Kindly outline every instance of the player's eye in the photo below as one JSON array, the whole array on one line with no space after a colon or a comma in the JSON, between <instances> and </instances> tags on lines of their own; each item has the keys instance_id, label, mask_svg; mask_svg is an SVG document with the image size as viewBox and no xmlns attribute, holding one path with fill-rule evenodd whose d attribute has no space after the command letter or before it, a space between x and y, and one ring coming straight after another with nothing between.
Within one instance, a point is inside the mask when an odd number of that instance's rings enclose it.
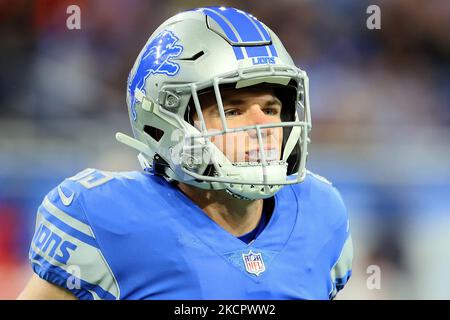
<instances>
[{"instance_id":1,"label":"player's eye","mask_svg":"<svg viewBox=\"0 0 450 320\"><path fill-rule=\"evenodd\" d=\"M276 107L270 107L266 108L262 111L267 115L272 115L274 116L279 114L280 112L280 108Z\"/></svg>"},{"instance_id":2,"label":"player's eye","mask_svg":"<svg viewBox=\"0 0 450 320\"><path fill-rule=\"evenodd\" d=\"M226 117L229 118L227 117L232 117L237 116L241 114L241 111L238 109L228 109L224 111Z\"/></svg>"}]
</instances>

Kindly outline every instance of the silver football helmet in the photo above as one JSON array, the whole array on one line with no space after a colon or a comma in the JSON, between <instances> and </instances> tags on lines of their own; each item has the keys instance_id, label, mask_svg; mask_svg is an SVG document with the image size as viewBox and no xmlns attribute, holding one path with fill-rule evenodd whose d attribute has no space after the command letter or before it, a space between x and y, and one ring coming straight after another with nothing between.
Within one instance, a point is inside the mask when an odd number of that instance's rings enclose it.
<instances>
[{"instance_id":1,"label":"silver football helmet","mask_svg":"<svg viewBox=\"0 0 450 320\"><path fill-rule=\"evenodd\" d=\"M305 72L295 66L291 58L275 33L252 15L234 8L216 7L195 9L177 14L166 21L152 34L138 56L129 76L127 86L127 102L134 138L121 133L116 134L117 140L140 151L138 158L144 170L163 175L167 180L175 180L204 189L222 189L239 198L250 200L271 197L284 185L302 182L306 174L307 150L311 125L308 88L308 78ZM229 128L225 117L221 92L223 88L241 88L263 85L272 87L283 103L281 114L282 122L233 128ZM259 156L259 160L233 162L211 141L211 137L253 130L256 134ZM208 91L215 96L222 126L221 130L208 130L203 115L199 95ZM264 149L263 130L282 127L283 135L282 155L277 159L270 159ZM198 123L194 124L189 117L192 110L196 111Z\"/></svg>"}]
</instances>

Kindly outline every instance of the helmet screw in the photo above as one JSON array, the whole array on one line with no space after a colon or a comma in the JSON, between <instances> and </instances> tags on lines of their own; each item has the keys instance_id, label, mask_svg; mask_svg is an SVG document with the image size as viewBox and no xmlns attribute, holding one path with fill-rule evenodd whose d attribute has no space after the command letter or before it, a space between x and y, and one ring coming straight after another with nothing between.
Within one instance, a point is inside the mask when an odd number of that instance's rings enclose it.
<instances>
[{"instance_id":1,"label":"helmet screw","mask_svg":"<svg viewBox=\"0 0 450 320\"><path fill-rule=\"evenodd\" d=\"M175 95L169 94L167 97L166 102L166 106L169 108L173 108L177 106L178 106L179 100Z\"/></svg>"}]
</instances>

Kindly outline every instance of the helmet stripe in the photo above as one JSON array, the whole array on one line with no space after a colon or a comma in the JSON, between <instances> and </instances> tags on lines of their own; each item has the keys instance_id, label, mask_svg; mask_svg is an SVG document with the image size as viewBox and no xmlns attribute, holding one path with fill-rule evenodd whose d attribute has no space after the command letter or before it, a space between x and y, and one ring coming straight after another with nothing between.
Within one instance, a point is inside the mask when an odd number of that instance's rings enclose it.
<instances>
[{"instance_id":1,"label":"helmet stripe","mask_svg":"<svg viewBox=\"0 0 450 320\"><path fill-rule=\"evenodd\" d=\"M234 42L247 42L268 41L272 40L268 32L261 22L251 15L243 11L227 7L206 7L198 9L194 11L200 11L215 21L222 29L230 40ZM236 57L239 60L246 58L278 56L275 48L273 44L266 46L247 46L243 47L237 46L232 46ZM244 56L243 48L245 50L246 56L245 58Z\"/></svg>"},{"instance_id":2,"label":"helmet stripe","mask_svg":"<svg viewBox=\"0 0 450 320\"><path fill-rule=\"evenodd\" d=\"M249 18L251 19L262 34L264 39L264 40L269 41L271 40L271 38L265 27L262 24L257 18L250 14L248 14Z\"/></svg>"},{"instance_id":3,"label":"helmet stripe","mask_svg":"<svg viewBox=\"0 0 450 320\"><path fill-rule=\"evenodd\" d=\"M253 15L246 13L246 14L248 17L253 23L259 31L263 38L267 41L271 41L271 38L268 32L261 22L255 17ZM277 57L278 56L275 48L273 44L271 44L268 48L270 51L271 56Z\"/></svg>"},{"instance_id":4,"label":"helmet stripe","mask_svg":"<svg viewBox=\"0 0 450 320\"><path fill-rule=\"evenodd\" d=\"M250 58L255 57L266 57L270 56L270 51L268 51L267 46L246 46L248 47L243 47L246 49L248 57Z\"/></svg>"},{"instance_id":5,"label":"helmet stripe","mask_svg":"<svg viewBox=\"0 0 450 320\"><path fill-rule=\"evenodd\" d=\"M200 11L201 11L206 15L213 19L222 29L225 33L227 37L231 40L235 42L238 42L239 40L234 32L223 18L212 10L212 8L201 8ZM244 57L241 47L232 46L236 57L239 60L243 59Z\"/></svg>"},{"instance_id":6,"label":"helmet stripe","mask_svg":"<svg viewBox=\"0 0 450 320\"><path fill-rule=\"evenodd\" d=\"M258 30L255 26L250 20L250 19L243 11L232 8L218 7L210 7L210 9L215 11L223 16L234 26L243 42L258 41L264 41L265 40L260 34Z\"/></svg>"},{"instance_id":7,"label":"helmet stripe","mask_svg":"<svg viewBox=\"0 0 450 320\"><path fill-rule=\"evenodd\" d=\"M269 46L269 48L271 52L272 56L277 57L277 55L278 57L277 52L273 44Z\"/></svg>"},{"instance_id":8,"label":"helmet stripe","mask_svg":"<svg viewBox=\"0 0 450 320\"><path fill-rule=\"evenodd\" d=\"M270 41L271 39L269 34L263 25L255 17L251 16L245 12L234 8L214 7L206 8L212 10L226 18L229 23L233 25L243 42L252 41ZM250 46L244 47L249 58L255 57L278 56L275 48L272 43L271 45L262 47L260 46Z\"/></svg>"}]
</instances>

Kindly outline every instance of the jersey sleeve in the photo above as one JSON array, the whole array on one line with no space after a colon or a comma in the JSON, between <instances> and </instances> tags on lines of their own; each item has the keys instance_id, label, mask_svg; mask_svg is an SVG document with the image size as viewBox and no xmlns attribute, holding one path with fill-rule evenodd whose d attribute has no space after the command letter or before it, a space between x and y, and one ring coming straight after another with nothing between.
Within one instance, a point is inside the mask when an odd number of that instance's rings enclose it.
<instances>
[{"instance_id":1,"label":"jersey sleeve","mask_svg":"<svg viewBox=\"0 0 450 320\"><path fill-rule=\"evenodd\" d=\"M343 289L349 280L352 274L353 247L352 242L351 235L349 234L345 242L338 260L331 270L332 290L330 294L330 299L334 299L339 291Z\"/></svg>"},{"instance_id":2,"label":"jersey sleeve","mask_svg":"<svg viewBox=\"0 0 450 320\"><path fill-rule=\"evenodd\" d=\"M353 246L348 217L347 210L343 201L338 191L334 188L338 203L337 207L340 207L341 215L343 222L336 232L336 242L341 244L339 248L338 257L331 270L331 275L332 289L330 293L330 299L334 299L339 291L343 289L349 280L352 274L353 250Z\"/></svg>"},{"instance_id":3,"label":"jersey sleeve","mask_svg":"<svg viewBox=\"0 0 450 320\"><path fill-rule=\"evenodd\" d=\"M118 299L120 295L118 284L104 256L87 218L82 200L84 188L76 181L68 179L51 191L44 199L37 211L35 233L32 240L29 252L29 257L33 270L39 277L56 285L67 289L80 299Z\"/></svg>"}]
</instances>

